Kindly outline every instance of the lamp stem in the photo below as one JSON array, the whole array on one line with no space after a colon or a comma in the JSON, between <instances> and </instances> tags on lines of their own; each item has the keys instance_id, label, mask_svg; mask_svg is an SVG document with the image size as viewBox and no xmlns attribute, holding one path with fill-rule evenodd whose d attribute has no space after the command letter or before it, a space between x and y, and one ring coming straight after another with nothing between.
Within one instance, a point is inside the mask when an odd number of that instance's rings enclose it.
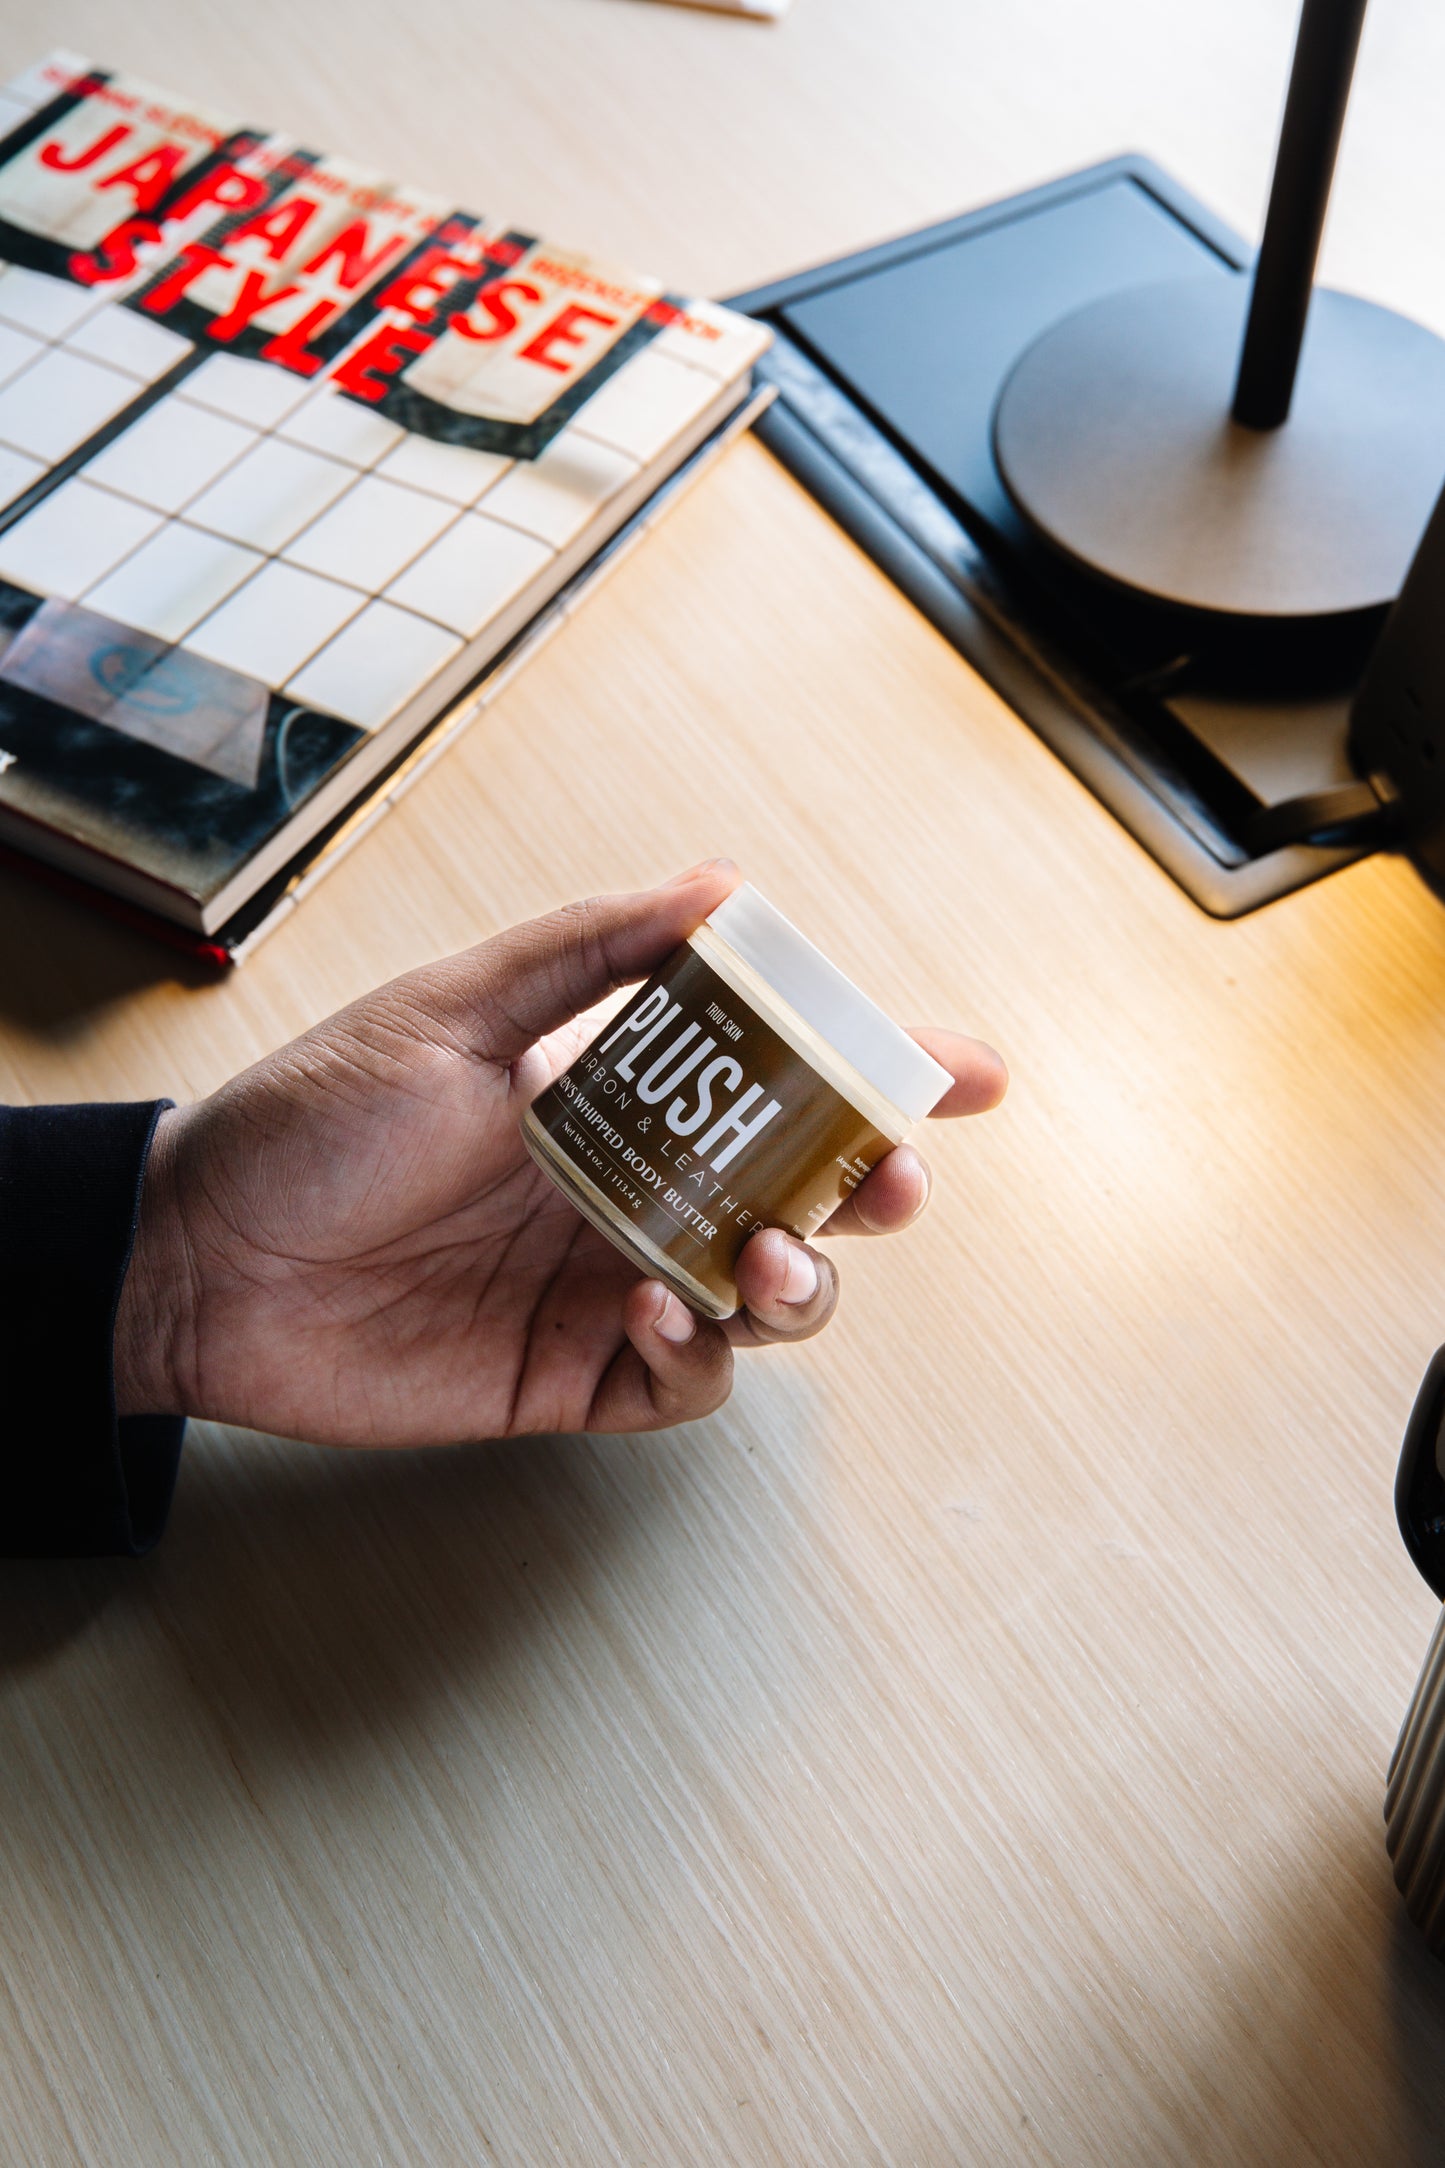
<instances>
[{"instance_id":1,"label":"lamp stem","mask_svg":"<svg viewBox=\"0 0 1445 2168\"><path fill-rule=\"evenodd\" d=\"M1301 15L1264 231L1257 259L1232 408L1233 420L1256 430L1274 429L1288 416L1306 323L1314 271L1367 0L1304 0Z\"/></svg>"}]
</instances>

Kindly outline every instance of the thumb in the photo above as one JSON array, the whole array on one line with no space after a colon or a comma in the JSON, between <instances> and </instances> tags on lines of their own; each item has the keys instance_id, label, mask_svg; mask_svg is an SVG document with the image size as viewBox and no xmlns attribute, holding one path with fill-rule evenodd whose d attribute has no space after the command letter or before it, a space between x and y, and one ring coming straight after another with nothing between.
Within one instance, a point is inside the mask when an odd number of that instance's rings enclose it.
<instances>
[{"instance_id":1,"label":"thumb","mask_svg":"<svg viewBox=\"0 0 1445 2168\"><path fill-rule=\"evenodd\" d=\"M648 976L740 882L738 868L726 858L711 860L649 891L580 901L514 927L427 970L427 1008L479 1057L505 1065L516 1061L535 1041L595 1004L618 987Z\"/></svg>"}]
</instances>

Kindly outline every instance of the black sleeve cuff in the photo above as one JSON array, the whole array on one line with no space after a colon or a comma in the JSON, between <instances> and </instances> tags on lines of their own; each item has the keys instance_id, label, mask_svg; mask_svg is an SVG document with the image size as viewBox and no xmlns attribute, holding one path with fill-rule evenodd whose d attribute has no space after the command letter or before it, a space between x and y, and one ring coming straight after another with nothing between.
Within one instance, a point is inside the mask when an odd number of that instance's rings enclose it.
<instances>
[{"instance_id":1,"label":"black sleeve cuff","mask_svg":"<svg viewBox=\"0 0 1445 2168\"><path fill-rule=\"evenodd\" d=\"M116 1419L113 1374L113 1339L117 1307L134 1240L145 1165L157 1119L171 1101L0 1110L0 1555L140 1555L152 1547L164 1529L177 1472L184 1420L162 1416Z\"/></svg>"}]
</instances>

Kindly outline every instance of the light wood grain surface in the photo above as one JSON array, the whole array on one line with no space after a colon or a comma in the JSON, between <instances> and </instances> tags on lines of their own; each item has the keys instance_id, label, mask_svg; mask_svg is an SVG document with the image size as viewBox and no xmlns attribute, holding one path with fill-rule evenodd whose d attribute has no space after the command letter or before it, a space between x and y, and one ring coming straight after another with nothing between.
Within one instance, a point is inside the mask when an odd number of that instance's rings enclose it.
<instances>
[{"instance_id":1,"label":"light wood grain surface","mask_svg":"<svg viewBox=\"0 0 1445 2168\"><path fill-rule=\"evenodd\" d=\"M943 2164L1423 2164L1445 2158L1445 1979L1402 1923L1381 1841L1383 1770L1435 1610L1392 1529L1391 1466L1414 1385L1445 1324L1445 912L1401 863L1374 861L1235 926L1206 921L751 441L651 539L479 726L238 977L178 984L155 951L10 878L0 881L0 1092L18 1098L196 1094L376 980L554 902L726 851L894 1009L985 1032L1014 1068L1006 1109L935 1137L935 1204L914 1237L848 1254L844 1311L826 1343L752 1360L722 1415L672 1439L554 1440L374 1459L197 1427L166 1543L149 1563L8 1567L0 1580L0 2155L7 2163L471 2163L943 2168ZM1290 5L802 0L780 29L634 0L254 0L242 10L83 0L37 15L7 0L0 64L60 40L601 249L720 292L1131 145L1151 151L1249 231L1258 223L1292 26ZM1445 17L1416 0L1376 0L1327 251L1330 274L1445 326Z\"/></svg>"}]
</instances>

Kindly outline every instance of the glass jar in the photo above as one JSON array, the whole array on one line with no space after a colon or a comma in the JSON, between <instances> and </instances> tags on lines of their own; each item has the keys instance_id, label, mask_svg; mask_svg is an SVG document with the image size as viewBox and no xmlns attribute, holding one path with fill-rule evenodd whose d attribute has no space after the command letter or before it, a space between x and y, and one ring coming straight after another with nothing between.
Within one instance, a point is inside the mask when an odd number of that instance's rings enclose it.
<instances>
[{"instance_id":1,"label":"glass jar","mask_svg":"<svg viewBox=\"0 0 1445 2168\"><path fill-rule=\"evenodd\" d=\"M953 1079L749 884L741 885L710 915L522 1116L523 1137L533 1157L582 1214L638 1266L708 1318L724 1319L737 1309L736 1263L744 1243L759 1227L776 1226L809 1240L870 1170L941 1098Z\"/></svg>"}]
</instances>

